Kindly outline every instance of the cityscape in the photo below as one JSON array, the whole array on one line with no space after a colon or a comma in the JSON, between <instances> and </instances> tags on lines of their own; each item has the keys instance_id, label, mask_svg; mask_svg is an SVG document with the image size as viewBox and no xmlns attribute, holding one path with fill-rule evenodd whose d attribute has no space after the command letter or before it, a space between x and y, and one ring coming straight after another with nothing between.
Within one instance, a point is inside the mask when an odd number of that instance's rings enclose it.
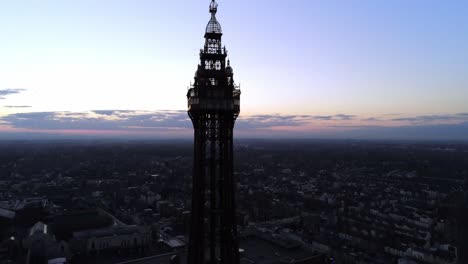
<instances>
[{"instance_id":1,"label":"cityscape","mask_svg":"<svg viewBox=\"0 0 468 264\"><path fill-rule=\"evenodd\" d=\"M394 263L403 258L409 263L462 263L466 257L468 185L466 175L468 143L333 141L274 141L240 140L235 142L235 166L238 232L241 263L322 263L318 262L298 262L304 259L325 256L330 263ZM28 142L20 141L0 144L2 246L1 250L2 258L24 263L26 256L33 255L44 258L66 257L73 263L169 263L172 256L186 257L187 235L190 227L192 148L190 141L132 141L128 142L98 141Z\"/></svg>"},{"instance_id":2,"label":"cityscape","mask_svg":"<svg viewBox=\"0 0 468 264\"><path fill-rule=\"evenodd\" d=\"M24 5L13 2L0 3L0 33L11 36L0 50L0 264L355 264L468 264L468 122L466 65L468 41L467 3L448 4L429 2L317 1L271 2L265 0L232 2L216 0L159 3L143 0L65 2L48 0L39 5L32 1ZM209 7L202 23L201 6Z\"/></svg>"}]
</instances>

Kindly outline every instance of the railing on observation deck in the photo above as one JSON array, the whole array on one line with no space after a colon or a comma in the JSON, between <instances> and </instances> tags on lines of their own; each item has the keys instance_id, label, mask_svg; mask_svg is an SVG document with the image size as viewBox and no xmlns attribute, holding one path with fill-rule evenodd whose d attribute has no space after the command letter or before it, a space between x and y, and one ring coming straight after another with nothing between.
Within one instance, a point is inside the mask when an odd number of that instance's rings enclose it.
<instances>
[{"instance_id":1,"label":"railing on observation deck","mask_svg":"<svg viewBox=\"0 0 468 264\"><path fill-rule=\"evenodd\" d=\"M214 51L210 51L210 48L206 46L202 49L200 49L200 55L204 53L207 54L219 54L223 55L226 54L227 56L227 49L225 47L221 48L214 49L216 50Z\"/></svg>"}]
</instances>

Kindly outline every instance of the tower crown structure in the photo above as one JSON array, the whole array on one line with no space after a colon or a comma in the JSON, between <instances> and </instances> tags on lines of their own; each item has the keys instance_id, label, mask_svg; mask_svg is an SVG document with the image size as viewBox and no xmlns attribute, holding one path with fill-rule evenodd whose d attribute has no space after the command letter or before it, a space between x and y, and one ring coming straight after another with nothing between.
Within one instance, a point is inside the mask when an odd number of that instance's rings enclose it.
<instances>
[{"instance_id":1,"label":"tower crown structure","mask_svg":"<svg viewBox=\"0 0 468 264\"><path fill-rule=\"evenodd\" d=\"M211 18L206 28L204 48L200 50L200 62L195 74L194 83L189 89L187 94L188 102L189 115L198 111L213 110L233 111L235 117L234 122L240 111L240 89L234 82L233 70L228 59L226 64L227 52L226 48L222 46L222 36L221 25L217 20L215 15L217 12L218 5L215 0L211 1L209 9L211 14Z\"/></svg>"},{"instance_id":2,"label":"tower crown structure","mask_svg":"<svg viewBox=\"0 0 468 264\"><path fill-rule=\"evenodd\" d=\"M191 220L190 234L187 264L238 264L239 260L235 203L235 186L233 176L233 133L234 125L240 111L240 88L235 85L233 70L228 59L226 63L227 53L226 48L222 46L222 33L221 26L216 17L218 6L215 0L211 1L209 8L211 18L206 28L204 46L200 51L200 62L195 73L194 82L189 88L187 93L188 105L188 114L192 121L194 129L194 151Z\"/></svg>"}]
</instances>

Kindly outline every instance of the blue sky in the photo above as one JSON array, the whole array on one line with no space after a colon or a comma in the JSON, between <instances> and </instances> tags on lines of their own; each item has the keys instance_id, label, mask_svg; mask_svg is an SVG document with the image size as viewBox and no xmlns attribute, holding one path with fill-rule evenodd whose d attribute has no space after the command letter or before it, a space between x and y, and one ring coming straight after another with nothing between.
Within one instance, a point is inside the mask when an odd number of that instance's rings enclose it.
<instances>
[{"instance_id":1,"label":"blue sky","mask_svg":"<svg viewBox=\"0 0 468 264\"><path fill-rule=\"evenodd\" d=\"M343 138L353 128L370 137L376 132L368 127L401 128L428 126L462 126L468 121L463 114L468 112L468 6L466 1L341 0L253 1L241 0L233 1L219 0L218 18L223 28L223 42L227 46L237 82L242 85L242 108L238 134L245 136L268 133L272 136L283 134L300 137L336 134ZM156 115L163 110L180 111L186 108L186 88L192 79L198 62L198 50L203 46L203 33L209 18L208 0L167 1L133 0L32 1L19 0L0 2L0 33L3 37L0 52L0 134L27 131L46 133L133 133L128 124L116 128L118 116L94 115L94 110L124 110ZM81 131L62 117L65 112L93 119L94 127L86 125ZM297 124L294 118L288 123L278 124L273 117L292 118L301 115L310 117L353 116L347 119L308 119ZM52 113L59 125L44 121L39 113ZM14 119L30 113L37 113L29 123ZM189 130L191 122L187 124L173 123L172 127ZM247 119L259 121L258 116L264 116L261 129ZM153 127L168 127L170 124L145 121ZM440 132L433 138L446 138L450 133ZM113 129L103 129L104 124L111 124L114 119ZM154 131L155 135L164 136L164 132ZM422 118L434 115L439 118Z\"/></svg>"}]
</instances>

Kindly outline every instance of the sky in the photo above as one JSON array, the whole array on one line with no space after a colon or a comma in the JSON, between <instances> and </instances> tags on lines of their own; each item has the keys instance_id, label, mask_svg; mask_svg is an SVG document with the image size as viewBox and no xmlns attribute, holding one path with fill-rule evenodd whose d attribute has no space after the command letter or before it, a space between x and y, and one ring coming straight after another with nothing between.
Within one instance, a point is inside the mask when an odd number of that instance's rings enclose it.
<instances>
[{"instance_id":1,"label":"sky","mask_svg":"<svg viewBox=\"0 0 468 264\"><path fill-rule=\"evenodd\" d=\"M241 85L241 115L236 125L235 137L350 138L362 138L468 140L468 15L468 1L400 0L298 0L294 1L260 0L218 0L219 7L217 17L223 28L223 44L227 47L237 83ZM167 138L192 136L191 124L186 114L186 93L197 66L199 49L203 46L205 27L210 17L208 10L209 0L162 1L158 0L41 0L0 1L0 139L7 138L44 136L53 137L81 136L86 137L142 137Z\"/></svg>"}]
</instances>

